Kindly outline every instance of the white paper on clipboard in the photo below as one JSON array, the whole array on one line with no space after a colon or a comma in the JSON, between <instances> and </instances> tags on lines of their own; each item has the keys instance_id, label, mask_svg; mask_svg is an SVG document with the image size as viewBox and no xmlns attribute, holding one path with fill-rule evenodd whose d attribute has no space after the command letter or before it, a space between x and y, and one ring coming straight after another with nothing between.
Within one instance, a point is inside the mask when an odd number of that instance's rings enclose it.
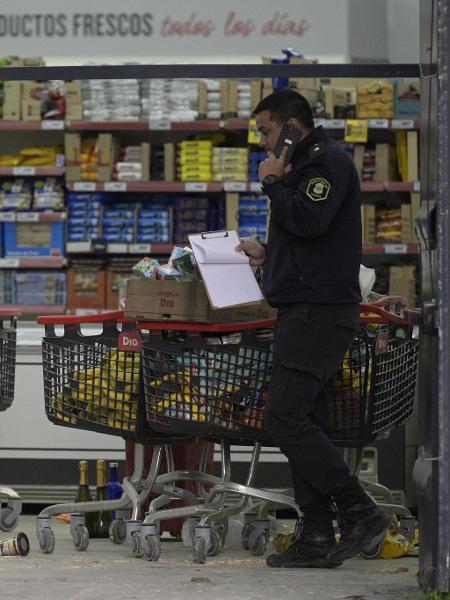
<instances>
[{"instance_id":1,"label":"white paper on clipboard","mask_svg":"<svg viewBox=\"0 0 450 600\"><path fill-rule=\"evenodd\" d=\"M235 231L219 231L188 235L188 237L211 303L214 308L222 308L259 302L263 300L263 296L254 275L247 256L242 252L238 252L234 249L240 242L238 235Z\"/></svg>"}]
</instances>

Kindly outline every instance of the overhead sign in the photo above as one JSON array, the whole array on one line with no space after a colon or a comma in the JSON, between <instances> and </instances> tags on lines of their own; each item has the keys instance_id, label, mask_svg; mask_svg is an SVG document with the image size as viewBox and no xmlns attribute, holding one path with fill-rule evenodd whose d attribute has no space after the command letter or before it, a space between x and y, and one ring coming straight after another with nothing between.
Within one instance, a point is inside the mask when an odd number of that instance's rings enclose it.
<instances>
[{"instance_id":1,"label":"overhead sign","mask_svg":"<svg viewBox=\"0 0 450 600\"><path fill-rule=\"evenodd\" d=\"M176 0L130 0L124 4L121 0L79 0L74 3L56 3L52 0L22 0L18 3L0 1L0 41L3 54L17 54L21 56L72 57L100 56L147 57L159 56L246 55L280 54L282 47L293 47L307 55L345 55L347 50L347 0L294 0L284 1L281 7L268 0L241 0L237 3L225 3L220 0L192 0L185 4Z\"/></svg>"}]
</instances>

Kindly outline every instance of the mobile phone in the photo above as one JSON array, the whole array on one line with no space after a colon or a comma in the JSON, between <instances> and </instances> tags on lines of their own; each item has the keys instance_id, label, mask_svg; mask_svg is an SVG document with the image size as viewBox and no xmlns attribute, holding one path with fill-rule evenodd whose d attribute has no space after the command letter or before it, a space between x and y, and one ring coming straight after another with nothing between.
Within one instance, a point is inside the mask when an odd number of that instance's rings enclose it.
<instances>
[{"instance_id":1,"label":"mobile phone","mask_svg":"<svg viewBox=\"0 0 450 600\"><path fill-rule=\"evenodd\" d=\"M288 147L287 156L286 154L285 165L289 164L291 160L296 147L301 138L302 132L299 128L292 126L287 123L286 122L283 126L276 144L274 149L274 153L277 158L279 157L284 147L286 146Z\"/></svg>"}]
</instances>

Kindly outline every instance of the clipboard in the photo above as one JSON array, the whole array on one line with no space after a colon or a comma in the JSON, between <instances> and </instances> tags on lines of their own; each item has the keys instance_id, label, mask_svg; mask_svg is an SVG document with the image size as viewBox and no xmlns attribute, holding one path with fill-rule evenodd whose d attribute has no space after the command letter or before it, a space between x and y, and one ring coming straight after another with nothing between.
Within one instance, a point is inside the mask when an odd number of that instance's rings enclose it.
<instances>
[{"instance_id":1,"label":"clipboard","mask_svg":"<svg viewBox=\"0 0 450 600\"><path fill-rule=\"evenodd\" d=\"M187 235L201 274L212 308L222 308L260 303L264 298L249 263L249 257L243 252L238 252L234 249L241 242L236 231L214 231Z\"/></svg>"}]
</instances>

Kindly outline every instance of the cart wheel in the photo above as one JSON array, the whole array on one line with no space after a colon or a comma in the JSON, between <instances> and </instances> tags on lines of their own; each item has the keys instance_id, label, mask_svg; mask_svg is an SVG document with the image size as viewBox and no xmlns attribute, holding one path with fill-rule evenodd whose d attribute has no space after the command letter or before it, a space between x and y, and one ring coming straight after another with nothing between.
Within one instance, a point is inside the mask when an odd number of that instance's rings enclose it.
<instances>
[{"instance_id":1,"label":"cart wheel","mask_svg":"<svg viewBox=\"0 0 450 600\"><path fill-rule=\"evenodd\" d=\"M212 531L214 531L219 534L221 540L222 547L225 543L229 527L229 523L227 518L221 520L214 523L213 523L212 527ZM210 555L209 552L208 550L208 555Z\"/></svg>"},{"instance_id":2,"label":"cart wheel","mask_svg":"<svg viewBox=\"0 0 450 600\"><path fill-rule=\"evenodd\" d=\"M206 562L207 550L206 545L206 541L203 537L198 537L194 539L193 548L193 557L194 563L200 564L204 564Z\"/></svg>"},{"instance_id":3,"label":"cart wheel","mask_svg":"<svg viewBox=\"0 0 450 600\"><path fill-rule=\"evenodd\" d=\"M145 559L151 561L155 562L159 560L161 553L161 544L159 536L155 535L146 535L141 541L141 551Z\"/></svg>"},{"instance_id":4,"label":"cart wheel","mask_svg":"<svg viewBox=\"0 0 450 600\"><path fill-rule=\"evenodd\" d=\"M131 535L131 549L132 553L136 558L140 558L142 556L141 551L141 539L140 532L138 531L133 531Z\"/></svg>"},{"instance_id":5,"label":"cart wheel","mask_svg":"<svg viewBox=\"0 0 450 600\"><path fill-rule=\"evenodd\" d=\"M252 555L257 556L262 556L265 552L267 548L268 538L268 531L259 531L253 528L251 532L248 539L248 549Z\"/></svg>"},{"instance_id":6,"label":"cart wheel","mask_svg":"<svg viewBox=\"0 0 450 600\"><path fill-rule=\"evenodd\" d=\"M120 519L116 519L111 522L109 530L109 537L112 543L117 544L123 544L126 539L126 524L124 520Z\"/></svg>"},{"instance_id":7,"label":"cart wheel","mask_svg":"<svg viewBox=\"0 0 450 600\"><path fill-rule=\"evenodd\" d=\"M361 551L360 554L364 559L368 560L372 559L376 559L380 557L383 548L383 544L384 540L382 540L372 547L369 547Z\"/></svg>"},{"instance_id":8,"label":"cart wheel","mask_svg":"<svg viewBox=\"0 0 450 600\"><path fill-rule=\"evenodd\" d=\"M75 548L79 551L83 551L87 550L89 543L89 533L87 529L84 525L77 525L72 531L72 537Z\"/></svg>"},{"instance_id":9,"label":"cart wheel","mask_svg":"<svg viewBox=\"0 0 450 600\"><path fill-rule=\"evenodd\" d=\"M39 530L38 536L38 540L41 551L46 554L50 554L53 553L55 545L55 536L53 530L50 528L46 527Z\"/></svg>"},{"instance_id":10,"label":"cart wheel","mask_svg":"<svg viewBox=\"0 0 450 600\"><path fill-rule=\"evenodd\" d=\"M215 529L211 529L210 542L207 551L207 556L216 556L222 552L223 544L221 534Z\"/></svg>"},{"instance_id":11,"label":"cart wheel","mask_svg":"<svg viewBox=\"0 0 450 600\"><path fill-rule=\"evenodd\" d=\"M14 519L10 520L10 516L13 512L13 508L6 508L0 509L0 530L8 532L13 530L17 526L18 516Z\"/></svg>"},{"instance_id":12,"label":"cart wheel","mask_svg":"<svg viewBox=\"0 0 450 600\"><path fill-rule=\"evenodd\" d=\"M241 537L242 547L243 545L244 549L249 550L249 539L250 535L254 528L254 527L253 523L245 523L243 527Z\"/></svg>"}]
</instances>

